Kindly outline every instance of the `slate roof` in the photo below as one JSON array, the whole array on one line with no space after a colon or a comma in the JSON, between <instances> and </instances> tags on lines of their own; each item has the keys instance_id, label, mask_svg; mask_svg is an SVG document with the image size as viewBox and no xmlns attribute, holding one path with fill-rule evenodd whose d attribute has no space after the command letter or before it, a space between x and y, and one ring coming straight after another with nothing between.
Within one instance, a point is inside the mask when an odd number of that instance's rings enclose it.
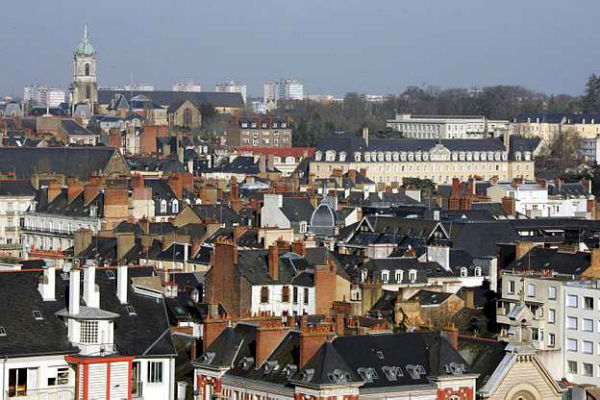
<instances>
[{"instance_id":1,"label":"slate roof","mask_svg":"<svg viewBox=\"0 0 600 400\"><path fill-rule=\"evenodd\" d=\"M178 161L176 157L161 158L144 156L133 156L126 159L128 165L131 170L138 171L161 171L166 173L183 172L188 172L187 167Z\"/></svg>"},{"instance_id":2,"label":"slate roof","mask_svg":"<svg viewBox=\"0 0 600 400\"><path fill-rule=\"evenodd\" d=\"M487 382L506 354L505 348L507 343L486 339L460 337L458 349L460 354L466 361L469 365L472 372L480 375L476 382L476 387L481 388Z\"/></svg>"},{"instance_id":3,"label":"slate roof","mask_svg":"<svg viewBox=\"0 0 600 400\"><path fill-rule=\"evenodd\" d=\"M98 89L98 102L101 104L110 104L112 99L115 95L120 94L129 100L134 97L142 95L151 100L152 102L163 106L184 100L190 100L195 106L208 105L212 105L217 108L221 107L232 108L243 108L245 104L240 93L206 92L194 92L172 91L159 90L155 91L128 91L118 90Z\"/></svg>"},{"instance_id":4,"label":"slate roof","mask_svg":"<svg viewBox=\"0 0 600 400\"><path fill-rule=\"evenodd\" d=\"M96 136L92 132L85 128L73 119L61 119L61 130L69 136Z\"/></svg>"},{"instance_id":5,"label":"slate roof","mask_svg":"<svg viewBox=\"0 0 600 400\"><path fill-rule=\"evenodd\" d=\"M541 139L536 137L532 138L526 138L521 136L515 135L511 135L509 139L509 147L510 151L509 156L509 160L515 160L515 152L519 151L522 153L528 151L532 153L537 149L541 142Z\"/></svg>"},{"instance_id":6,"label":"slate roof","mask_svg":"<svg viewBox=\"0 0 600 400\"><path fill-rule=\"evenodd\" d=\"M362 267L368 271L368 276L373 280L381 280L381 271L386 270L390 272L388 284L426 283L429 277L450 277L455 275L451 272L447 271L437 262L419 262L416 258L401 257L397 258L370 259ZM408 270L416 270L417 276L415 281L410 281ZM402 275L402 281L397 282L394 270L400 270L404 271Z\"/></svg>"},{"instance_id":7,"label":"slate roof","mask_svg":"<svg viewBox=\"0 0 600 400\"><path fill-rule=\"evenodd\" d=\"M579 276L582 273L591 265L591 258L590 253L584 252L577 252L573 253L560 251L554 249L539 247L535 247L528 252L520 259L514 261L507 266L505 270L526 271L535 271L552 270L558 274Z\"/></svg>"},{"instance_id":8,"label":"slate roof","mask_svg":"<svg viewBox=\"0 0 600 400\"><path fill-rule=\"evenodd\" d=\"M33 197L36 193L29 180L14 180L9 179L5 180L0 180L0 196L29 196Z\"/></svg>"},{"instance_id":9,"label":"slate roof","mask_svg":"<svg viewBox=\"0 0 600 400\"><path fill-rule=\"evenodd\" d=\"M229 227L240 223L240 218L238 214L233 210L227 206L217 205L195 205L191 207L191 208L198 217L203 220L210 217L214 218Z\"/></svg>"},{"instance_id":10,"label":"slate roof","mask_svg":"<svg viewBox=\"0 0 600 400\"><path fill-rule=\"evenodd\" d=\"M497 255L497 243L515 243L519 238L517 233L511 224L508 220L490 222L482 221L460 222L443 222L445 228L449 235L454 247L466 250L470 254L474 257L488 257Z\"/></svg>"},{"instance_id":11,"label":"slate roof","mask_svg":"<svg viewBox=\"0 0 600 400\"><path fill-rule=\"evenodd\" d=\"M62 188L60 194L50 202L48 202L48 187L46 186L38 190L35 198L36 202L36 212L41 213L64 215L75 217L102 218L104 215L104 192L99 192L97 196L87 204L84 203L83 191L70 202L68 200L66 188ZM91 208L96 207L96 215L91 217Z\"/></svg>"},{"instance_id":12,"label":"slate roof","mask_svg":"<svg viewBox=\"0 0 600 400\"><path fill-rule=\"evenodd\" d=\"M553 183L548 184L548 195L553 196L562 196L566 198L577 197L586 197L591 195L582 183L578 182L573 183L561 183L558 187Z\"/></svg>"},{"instance_id":13,"label":"slate roof","mask_svg":"<svg viewBox=\"0 0 600 400\"><path fill-rule=\"evenodd\" d=\"M281 209L287 218L292 222L299 222L304 221L309 222L311 218L314 208L310 202L310 200L304 197L300 198L292 197L283 197L283 205Z\"/></svg>"},{"instance_id":14,"label":"slate roof","mask_svg":"<svg viewBox=\"0 0 600 400\"><path fill-rule=\"evenodd\" d=\"M452 296L452 293L440 292L428 290L421 290L412 296L410 300L417 300L423 306L437 306L442 304Z\"/></svg>"},{"instance_id":15,"label":"slate roof","mask_svg":"<svg viewBox=\"0 0 600 400\"><path fill-rule=\"evenodd\" d=\"M2 147L0 151L0 158L2 162L0 169L2 173L14 172L17 179L28 179L36 173L59 174L78 177L82 181L87 181L90 175L106 169L109 162L117 150L113 148L103 147L62 147L58 148L52 147L20 147L16 148Z\"/></svg>"}]
</instances>

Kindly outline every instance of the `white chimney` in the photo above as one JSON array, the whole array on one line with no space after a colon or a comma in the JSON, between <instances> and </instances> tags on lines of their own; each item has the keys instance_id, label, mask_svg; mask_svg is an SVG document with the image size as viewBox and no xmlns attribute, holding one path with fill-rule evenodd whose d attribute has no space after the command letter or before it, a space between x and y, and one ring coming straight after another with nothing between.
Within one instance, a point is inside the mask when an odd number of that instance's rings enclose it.
<instances>
[{"instance_id":1,"label":"white chimney","mask_svg":"<svg viewBox=\"0 0 600 400\"><path fill-rule=\"evenodd\" d=\"M79 314L80 302L80 272L79 268L74 266L70 271L69 296L69 315L75 315Z\"/></svg>"},{"instance_id":2,"label":"white chimney","mask_svg":"<svg viewBox=\"0 0 600 400\"><path fill-rule=\"evenodd\" d=\"M427 246L427 255L428 261L433 261L438 263L447 271L451 271L450 264L450 247L446 246Z\"/></svg>"},{"instance_id":3,"label":"white chimney","mask_svg":"<svg viewBox=\"0 0 600 400\"><path fill-rule=\"evenodd\" d=\"M42 297L43 301L56 301L55 292L55 274L56 268L53 262L48 262L46 267L43 272L43 276L40 276L40 281L38 285L38 289Z\"/></svg>"},{"instance_id":4,"label":"white chimney","mask_svg":"<svg viewBox=\"0 0 600 400\"><path fill-rule=\"evenodd\" d=\"M117 296L119 299L121 304L127 304L128 298L127 300L128 294L128 265L122 265L117 267Z\"/></svg>"},{"instance_id":5,"label":"white chimney","mask_svg":"<svg viewBox=\"0 0 600 400\"><path fill-rule=\"evenodd\" d=\"M87 264L84 270L84 291L83 296L87 307L95 308L99 308L99 291L95 283L96 268L95 264Z\"/></svg>"}]
</instances>

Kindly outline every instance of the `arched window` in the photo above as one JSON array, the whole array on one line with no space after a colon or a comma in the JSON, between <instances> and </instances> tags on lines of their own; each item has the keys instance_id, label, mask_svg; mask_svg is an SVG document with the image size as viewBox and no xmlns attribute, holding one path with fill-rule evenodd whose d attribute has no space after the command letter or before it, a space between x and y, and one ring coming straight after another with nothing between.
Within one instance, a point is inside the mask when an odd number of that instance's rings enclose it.
<instances>
[{"instance_id":1,"label":"arched window","mask_svg":"<svg viewBox=\"0 0 600 400\"><path fill-rule=\"evenodd\" d=\"M382 283L388 283L389 279L389 271L387 270L383 270L381 273L381 277Z\"/></svg>"},{"instance_id":2,"label":"arched window","mask_svg":"<svg viewBox=\"0 0 600 400\"><path fill-rule=\"evenodd\" d=\"M403 279L403 270L396 270L395 273L395 279L396 283L401 283Z\"/></svg>"},{"instance_id":3,"label":"arched window","mask_svg":"<svg viewBox=\"0 0 600 400\"><path fill-rule=\"evenodd\" d=\"M466 277L468 273L468 271L466 267L461 267L460 273L461 277Z\"/></svg>"},{"instance_id":4,"label":"arched window","mask_svg":"<svg viewBox=\"0 0 600 400\"><path fill-rule=\"evenodd\" d=\"M84 69L85 76L90 76L90 64L88 63L86 63Z\"/></svg>"},{"instance_id":5,"label":"arched window","mask_svg":"<svg viewBox=\"0 0 600 400\"><path fill-rule=\"evenodd\" d=\"M183 126L187 127L191 127L192 125L192 110L189 108L185 108L183 112Z\"/></svg>"},{"instance_id":6,"label":"arched window","mask_svg":"<svg viewBox=\"0 0 600 400\"><path fill-rule=\"evenodd\" d=\"M474 275L477 276L481 276L482 272L481 268L480 267L476 267L474 270Z\"/></svg>"},{"instance_id":7,"label":"arched window","mask_svg":"<svg viewBox=\"0 0 600 400\"><path fill-rule=\"evenodd\" d=\"M174 200L172 204L172 213L176 214L177 213L179 212L179 204L177 200Z\"/></svg>"},{"instance_id":8,"label":"arched window","mask_svg":"<svg viewBox=\"0 0 600 400\"><path fill-rule=\"evenodd\" d=\"M164 214L167 213L167 203L165 199L162 199L160 202L160 213Z\"/></svg>"},{"instance_id":9,"label":"arched window","mask_svg":"<svg viewBox=\"0 0 600 400\"><path fill-rule=\"evenodd\" d=\"M290 290L288 286L283 286L282 291L282 302L284 303L288 303L289 301L290 294Z\"/></svg>"},{"instance_id":10,"label":"arched window","mask_svg":"<svg viewBox=\"0 0 600 400\"><path fill-rule=\"evenodd\" d=\"M268 303L269 301L269 288L267 287L263 287L262 286L260 295L261 299L261 303Z\"/></svg>"}]
</instances>

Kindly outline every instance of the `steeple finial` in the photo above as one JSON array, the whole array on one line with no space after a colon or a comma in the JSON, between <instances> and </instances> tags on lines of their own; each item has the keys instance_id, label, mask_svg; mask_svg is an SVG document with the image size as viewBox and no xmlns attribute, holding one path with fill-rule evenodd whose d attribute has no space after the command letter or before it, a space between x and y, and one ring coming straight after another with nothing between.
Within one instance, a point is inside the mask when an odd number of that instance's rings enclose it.
<instances>
[{"instance_id":1,"label":"steeple finial","mask_svg":"<svg viewBox=\"0 0 600 400\"><path fill-rule=\"evenodd\" d=\"M85 43L89 42L88 41L88 31L87 24L84 24L84 28L82 40Z\"/></svg>"}]
</instances>

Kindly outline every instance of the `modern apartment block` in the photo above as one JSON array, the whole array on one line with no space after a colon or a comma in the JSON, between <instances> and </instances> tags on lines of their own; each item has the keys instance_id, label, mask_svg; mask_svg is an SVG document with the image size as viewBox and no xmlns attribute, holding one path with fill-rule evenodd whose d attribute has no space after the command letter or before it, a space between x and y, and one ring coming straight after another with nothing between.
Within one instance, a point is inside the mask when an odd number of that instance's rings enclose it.
<instances>
[{"instance_id":1,"label":"modern apartment block","mask_svg":"<svg viewBox=\"0 0 600 400\"><path fill-rule=\"evenodd\" d=\"M509 124L509 120L489 120L483 116L445 115L424 115L396 114L395 119L388 120L386 126L400 133L404 138L423 139L474 139L496 137L507 131Z\"/></svg>"},{"instance_id":2,"label":"modern apartment block","mask_svg":"<svg viewBox=\"0 0 600 400\"><path fill-rule=\"evenodd\" d=\"M235 81L231 80L233 81L228 81L220 83L217 83L215 91L225 93L240 93L245 103L247 96L247 86L243 83L239 81Z\"/></svg>"},{"instance_id":3,"label":"modern apartment block","mask_svg":"<svg viewBox=\"0 0 600 400\"><path fill-rule=\"evenodd\" d=\"M280 100L304 100L304 87L302 83L296 79L281 79L277 81L267 81L264 85L264 103L272 102L276 102Z\"/></svg>"},{"instance_id":4,"label":"modern apartment block","mask_svg":"<svg viewBox=\"0 0 600 400\"><path fill-rule=\"evenodd\" d=\"M24 101L37 106L41 106L56 107L65 102L65 91L62 89L45 85L40 85L37 84L33 85L29 85L24 87Z\"/></svg>"},{"instance_id":5,"label":"modern apartment block","mask_svg":"<svg viewBox=\"0 0 600 400\"><path fill-rule=\"evenodd\" d=\"M255 117L243 118L233 120L229 128L221 138L221 145L233 147L242 146L265 147L292 147L292 131L290 123L285 119L281 119L270 117Z\"/></svg>"}]
</instances>

